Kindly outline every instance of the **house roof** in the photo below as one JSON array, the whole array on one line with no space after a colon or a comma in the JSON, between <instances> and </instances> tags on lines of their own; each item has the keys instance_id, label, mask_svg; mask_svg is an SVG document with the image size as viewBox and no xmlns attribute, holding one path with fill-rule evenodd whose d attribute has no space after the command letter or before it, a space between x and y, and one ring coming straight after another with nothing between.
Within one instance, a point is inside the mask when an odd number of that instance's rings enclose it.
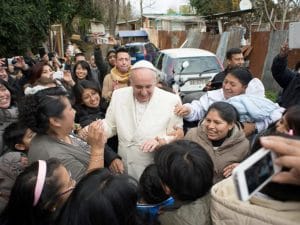
<instances>
[{"instance_id":1,"label":"house roof","mask_svg":"<svg viewBox=\"0 0 300 225\"><path fill-rule=\"evenodd\" d=\"M128 23L132 23L139 22L140 21L139 17L138 19L134 19L126 21L125 20L119 21L118 20L117 25L125 24Z\"/></svg>"},{"instance_id":2,"label":"house roof","mask_svg":"<svg viewBox=\"0 0 300 225\"><path fill-rule=\"evenodd\" d=\"M151 19L160 20L165 20L180 21L184 22L195 21L202 21L205 19L209 19L222 17L229 16L238 16L255 11L255 10L253 7L252 9L242 10L233 11L222 13L213 14L205 16L189 15L176 15L156 14L143 14L143 17Z\"/></svg>"},{"instance_id":3,"label":"house roof","mask_svg":"<svg viewBox=\"0 0 300 225\"><path fill-rule=\"evenodd\" d=\"M222 13L213 14L205 16L203 16L203 18L208 19L218 18L223 17L229 17L240 16L244 14L254 12L255 10L253 7L252 9L242 10L233 11Z\"/></svg>"},{"instance_id":4,"label":"house roof","mask_svg":"<svg viewBox=\"0 0 300 225\"><path fill-rule=\"evenodd\" d=\"M199 16L191 16L173 15L166 15L148 14L143 14L143 17L156 20L174 21L179 22L202 22L203 20L203 18Z\"/></svg>"},{"instance_id":5,"label":"house roof","mask_svg":"<svg viewBox=\"0 0 300 225\"><path fill-rule=\"evenodd\" d=\"M130 30L126 31L119 31L118 34L119 37L147 37L148 35L146 31L142 30Z\"/></svg>"}]
</instances>

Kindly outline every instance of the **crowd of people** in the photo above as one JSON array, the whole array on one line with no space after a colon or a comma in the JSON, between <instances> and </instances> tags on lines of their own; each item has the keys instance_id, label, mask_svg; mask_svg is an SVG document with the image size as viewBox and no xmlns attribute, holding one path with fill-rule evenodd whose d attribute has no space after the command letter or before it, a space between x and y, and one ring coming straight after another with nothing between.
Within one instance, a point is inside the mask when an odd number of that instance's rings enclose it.
<instances>
[{"instance_id":1,"label":"crowd of people","mask_svg":"<svg viewBox=\"0 0 300 225\"><path fill-rule=\"evenodd\" d=\"M272 197L272 201L299 201L300 196L285 196L284 190L299 190L300 180L299 100L298 95L299 71L292 71L287 68L288 45L284 44L272 63L272 74L283 90L277 104L265 98L264 84L243 66L244 60L240 48L229 49L227 53L227 68L216 76L206 87L200 99L182 105L180 97L162 83L157 76L157 71L151 62L141 60L132 65L129 53L125 48L110 49L104 59L100 46L96 46L88 62L84 53L76 53L73 62L70 52L66 52L65 62L61 64L54 56L42 53L39 63L17 56L13 65L7 63L6 59L0 59L0 224L7 225L21 224L26 225L44 224L131 225L147 224L176 225L226 224L225 219L236 225L244 220L244 211L248 215L262 207L272 214L267 204L260 205L256 202L237 203L236 193L232 199L221 194L233 188L230 182L234 168L260 148L265 147L277 153L276 164L285 168L274 176L268 188L261 192ZM279 218L286 224L297 224L298 203L296 211L287 206L275 210L286 212L291 216ZM197 121L197 126L186 131L183 121ZM224 210L232 204L239 204L239 210L230 213ZM269 223L273 218L257 213L256 221L263 217L264 224ZM13 69L22 75L14 76Z\"/></svg>"}]
</instances>

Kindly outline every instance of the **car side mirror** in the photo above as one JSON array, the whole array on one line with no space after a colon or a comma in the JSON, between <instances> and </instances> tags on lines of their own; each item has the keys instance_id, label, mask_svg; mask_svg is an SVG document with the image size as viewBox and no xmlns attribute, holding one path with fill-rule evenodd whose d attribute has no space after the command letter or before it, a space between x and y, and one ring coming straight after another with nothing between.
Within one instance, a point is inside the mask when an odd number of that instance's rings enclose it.
<instances>
[{"instance_id":1,"label":"car side mirror","mask_svg":"<svg viewBox=\"0 0 300 225\"><path fill-rule=\"evenodd\" d=\"M189 62L188 61L184 61L182 64L182 70L188 67L189 66Z\"/></svg>"},{"instance_id":2,"label":"car side mirror","mask_svg":"<svg viewBox=\"0 0 300 225\"><path fill-rule=\"evenodd\" d=\"M188 61L184 61L181 65L181 67L180 74L181 74L183 70L187 68L189 66L189 62Z\"/></svg>"}]
</instances>

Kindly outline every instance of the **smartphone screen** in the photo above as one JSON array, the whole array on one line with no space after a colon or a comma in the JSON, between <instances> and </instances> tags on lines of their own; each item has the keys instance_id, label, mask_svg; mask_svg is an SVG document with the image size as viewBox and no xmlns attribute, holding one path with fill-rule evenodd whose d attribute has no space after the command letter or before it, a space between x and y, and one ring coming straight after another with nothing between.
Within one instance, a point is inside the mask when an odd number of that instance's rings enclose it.
<instances>
[{"instance_id":1,"label":"smartphone screen","mask_svg":"<svg viewBox=\"0 0 300 225\"><path fill-rule=\"evenodd\" d=\"M254 191L270 178L274 173L274 169L271 154L271 152L268 152L267 154L258 161L252 165L252 166L245 170L245 172L246 184L248 189L248 193L250 194Z\"/></svg>"}]
</instances>

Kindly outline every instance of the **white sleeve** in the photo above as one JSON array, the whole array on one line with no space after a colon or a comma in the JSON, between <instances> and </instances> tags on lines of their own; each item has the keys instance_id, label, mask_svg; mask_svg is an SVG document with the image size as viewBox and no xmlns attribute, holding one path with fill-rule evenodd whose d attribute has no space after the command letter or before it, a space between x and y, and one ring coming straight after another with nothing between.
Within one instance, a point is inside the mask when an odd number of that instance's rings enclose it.
<instances>
[{"instance_id":1,"label":"white sleeve","mask_svg":"<svg viewBox=\"0 0 300 225\"><path fill-rule=\"evenodd\" d=\"M175 111L172 111L171 115L168 115L170 119L169 119L167 127L167 129L166 133L173 131L174 127L181 128L183 128L183 121L182 117L178 116L173 112ZM181 100L180 98L176 98L176 102L175 102L173 107L175 107L175 105L181 104Z\"/></svg>"},{"instance_id":2,"label":"white sleeve","mask_svg":"<svg viewBox=\"0 0 300 225\"><path fill-rule=\"evenodd\" d=\"M116 97L113 92L113 95L106 113L105 118L103 121L104 128L108 138L112 137L112 136L116 135L117 131L115 116L114 110L115 106Z\"/></svg>"},{"instance_id":3,"label":"white sleeve","mask_svg":"<svg viewBox=\"0 0 300 225\"><path fill-rule=\"evenodd\" d=\"M183 118L186 120L189 121L194 121L201 120L205 115L206 111L205 107L208 107L209 103L208 95L206 94L202 96L201 96L199 100L195 100L191 103L183 104L185 105L191 109L191 113Z\"/></svg>"}]
</instances>

